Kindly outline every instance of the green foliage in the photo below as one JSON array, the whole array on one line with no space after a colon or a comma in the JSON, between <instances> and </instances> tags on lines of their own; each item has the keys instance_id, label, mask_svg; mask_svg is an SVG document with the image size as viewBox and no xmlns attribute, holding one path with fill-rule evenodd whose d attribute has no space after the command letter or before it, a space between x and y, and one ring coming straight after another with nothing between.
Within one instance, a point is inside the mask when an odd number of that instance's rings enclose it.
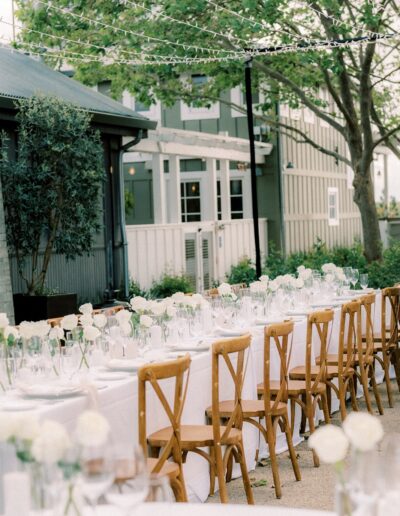
<instances>
[{"instance_id":1,"label":"green foliage","mask_svg":"<svg viewBox=\"0 0 400 516\"><path fill-rule=\"evenodd\" d=\"M400 283L400 241L391 242L391 246L383 252L383 258L381 262L374 262L370 264L368 268L369 280L369 286L376 288L382 288L392 286L397 283Z\"/></svg>"},{"instance_id":2,"label":"green foliage","mask_svg":"<svg viewBox=\"0 0 400 516\"><path fill-rule=\"evenodd\" d=\"M126 189L124 190L125 210L125 215L128 216L133 212L133 210L135 203L134 196L132 192Z\"/></svg>"},{"instance_id":3,"label":"green foliage","mask_svg":"<svg viewBox=\"0 0 400 516\"><path fill-rule=\"evenodd\" d=\"M141 288L138 282L131 278L130 280L129 289L129 298L136 296L139 296L146 297L147 295L146 291L141 289Z\"/></svg>"},{"instance_id":4,"label":"green foliage","mask_svg":"<svg viewBox=\"0 0 400 516\"><path fill-rule=\"evenodd\" d=\"M17 102L18 141L16 161L11 160L6 135L2 134L1 140L0 173L3 191L8 245L16 255L19 272L25 281L28 293L32 294L43 291L48 267L53 252L64 255L69 259L90 252L95 234L100 228L99 220L100 208L100 191L104 175L103 152L99 134L91 130L89 114L57 98L41 96L35 96ZM43 259L39 256L43 249Z\"/></svg>"},{"instance_id":5,"label":"green foliage","mask_svg":"<svg viewBox=\"0 0 400 516\"><path fill-rule=\"evenodd\" d=\"M257 279L255 267L250 259L245 256L236 266L232 266L229 275L227 275L227 279L228 283L232 284L236 284L245 283L248 285Z\"/></svg>"},{"instance_id":6,"label":"green foliage","mask_svg":"<svg viewBox=\"0 0 400 516\"><path fill-rule=\"evenodd\" d=\"M192 289L189 279L185 275L180 276L176 276L165 273L159 281L153 282L151 289L150 287L149 296L151 298L156 299L168 297L177 292L190 293Z\"/></svg>"},{"instance_id":7,"label":"green foliage","mask_svg":"<svg viewBox=\"0 0 400 516\"><path fill-rule=\"evenodd\" d=\"M377 212L379 218L395 218L400 217L400 204L393 195L390 200L389 204L385 203L383 197L377 205Z\"/></svg>"}]
</instances>

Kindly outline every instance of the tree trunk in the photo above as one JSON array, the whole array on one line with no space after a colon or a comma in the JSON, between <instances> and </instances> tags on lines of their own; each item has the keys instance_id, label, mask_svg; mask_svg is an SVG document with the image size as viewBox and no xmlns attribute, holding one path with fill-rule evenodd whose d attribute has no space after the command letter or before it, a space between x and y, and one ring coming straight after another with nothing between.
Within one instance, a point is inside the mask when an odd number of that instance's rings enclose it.
<instances>
[{"instance_id":1,"label":"tree trunk","mask_svg":"<svg viewBox=\"0 0 400 516\"><path fill-rule=\"evenodd\" d=\"M357 205L360 211L361 217L363 236L365 255L369 262L382 259L382 251L381 238L374 194L374 189L371 178L371 172L369 168L365 171L355 170L354 189L354 201Z\"/></svg>"}]
</instances>

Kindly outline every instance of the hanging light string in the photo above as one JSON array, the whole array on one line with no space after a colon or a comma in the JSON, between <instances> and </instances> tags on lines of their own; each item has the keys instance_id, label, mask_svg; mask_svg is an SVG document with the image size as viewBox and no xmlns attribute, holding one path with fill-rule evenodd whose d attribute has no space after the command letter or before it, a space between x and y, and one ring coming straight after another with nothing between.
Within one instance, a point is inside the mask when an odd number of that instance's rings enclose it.
<instances>
[{"instance_id":1,"label":"hanging light string","mask_svg":"<svg viewBox=\"0 0 400 516\"><path fill-rule=\"evenodd\" d=\"M169 61L157 61L158 55L150 56L155 61L151 61L144 59L135 59L131 60L125 59L115 58L111 56L99 56L91 55L48 47L33 43L23 44L25 48L33 48L35 55L46 56L54 58L71 60L81 62L97 62L104 65L119 64L142 66L151 66L171 64L171 65L186 64L192 64L239 61L243 61L243 56L216 56L200 58L173 58ZM311 42L302 44L271 47L257 50L253 55L277 54L299 52L306 52L312 50L327 50L342 47L346 47L357 46L392 39L399 37L399 33L369 37L368 36L349 39L347 40L338 40L322 42ZM12 43L12 40L7 40L6 43ZM43 50L39 53L37 49Z\"/></svg>"},{"instance_id":2,"label":"hanging light string","mask_svg":"<svg viewBox=\"0 0 400 516\"><path fill-rule=\"evenodd\" d=\"M36 2L43 5L48 9L54 10L70 16L81 21L85 21L92 25L94 25L109 29L114 32L119 32L125 35L129 34L138 37L147 39L149 41L154 41L166 45L179 47L185 50L195 50L201 52L212 53L217 54L222 52L226 54L236 54L241 53L236 51L223 49L208 48L195 45L181 43L163 39L126 29L107 24L98 20L89 18L81 14L74 13L73 11L53 5L49 2L46 2L42 0L36 0Z\"/></svg>"},{"instance_id":3,"label":"hanging light string","mask_svg":"<svg viewBox=\"0 0 400 516\"><path fill-rule=\"evenodd\" d=\"M148 8L144 5L136 2L132 0L115 0L125 5L130 5L134 7L140 8L150 13L154 16L158 18L162 18L173 22L182 25L195 29L204 33L211 34L213 37L227 39L231 41L235 41L239 43L244 43L247 47L249 44L249 42L243 39L228 33L227 34L223 34L210 29L205 28L193 23L186 21L177 19L170 16L162 12L153 11L152 9Z\"/></svg>"}]
</instances>

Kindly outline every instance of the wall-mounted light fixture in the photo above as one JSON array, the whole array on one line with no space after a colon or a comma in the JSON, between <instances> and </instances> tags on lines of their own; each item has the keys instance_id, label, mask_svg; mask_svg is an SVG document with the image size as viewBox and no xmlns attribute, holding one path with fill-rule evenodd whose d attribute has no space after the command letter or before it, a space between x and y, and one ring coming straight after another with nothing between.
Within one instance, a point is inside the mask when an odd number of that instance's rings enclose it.
<instances>
[{"instance_id":1,"label":"wall-mounted light fixture","mask_svg":"<svg viewBox=\"0 0 400 516\"><path fill-rule=\"evenodd\" d=\"M132 166L131 166L128 171L129 175L134 176L136 172L135 168Z\"/></svg>"}]
</instances>

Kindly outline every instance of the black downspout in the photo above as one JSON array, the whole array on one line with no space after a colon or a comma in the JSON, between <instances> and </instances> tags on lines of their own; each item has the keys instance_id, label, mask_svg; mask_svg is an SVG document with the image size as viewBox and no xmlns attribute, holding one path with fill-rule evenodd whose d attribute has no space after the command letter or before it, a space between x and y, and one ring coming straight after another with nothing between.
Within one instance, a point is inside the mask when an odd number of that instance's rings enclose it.
<instances>
[{"instance_id":1,"label":"black downspout","mask_svg":"<svg viewBox=\"0 0 400 516\"><path fill-rule=\"evenodd\" d=\"M282 141L280 131L278 126L276 133L277 164L278 185L279 199L280 227L281 250L284 256L286 255L285 228L284 211L283 181L282 153ZM280 111L279 104L277 101L275 104L275 114L279 122L280 116Z\"/></svg>"},{"instance_id":2,"label":"black downspout","mask_svg":"<svg viewBox=\"0 0 400 516\"><path fill-rule=\"evenodd\" d=\"M251 71L252 67L252 57L245 62L245 88L246 96L247 116L250 151L251 186L254 233L255 245L256 269L257 279L262 275L261 266L260 240L259 235L259 221L258 208L257 187L256 166L255 151L254 124L253 118L252 105Z\"/></svg>"},{"instance_id":3,"label":"black downspout","mask_svg":"<svg viewBox=\"0 0 400 516\"><path fill-rule=\"evenodd\" d=\"M119 169L120 191L120 214L121 236L123 251L123 266L124 290L123 295L126 301L129 297L129 279L128 256L128 244L126 230L125 208L124 185L123 156L124 153L132 147L138 144L141 140L144 132L140 129L134 139L127 143L119 147Z\"/></svg>"}]
</instances>

